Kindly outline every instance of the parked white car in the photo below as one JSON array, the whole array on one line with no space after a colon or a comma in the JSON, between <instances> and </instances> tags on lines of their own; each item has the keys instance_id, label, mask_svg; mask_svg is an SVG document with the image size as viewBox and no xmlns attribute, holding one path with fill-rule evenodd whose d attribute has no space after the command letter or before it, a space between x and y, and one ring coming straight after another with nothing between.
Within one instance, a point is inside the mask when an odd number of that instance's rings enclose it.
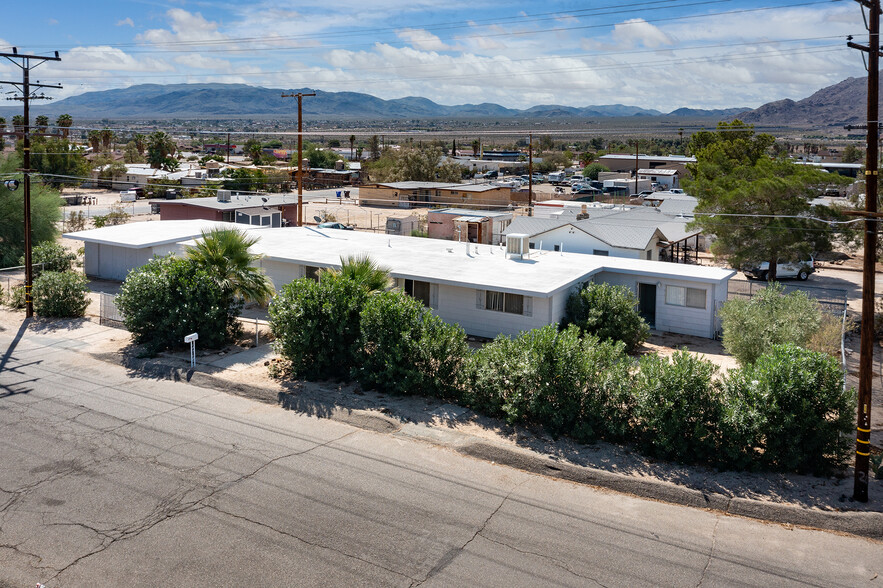
<instances>
[{"instance_id":1,"label":"parked white car","mask_svg":"<svg viewBox=\"0 0 883 588\"><path fill-rule=\"evenodd\" d=\"M794 262L778 263L776 267L776 278L796 278L803 281L808 279L809 275L815 271L814 266L814 260L811 256L808 260ZM762 280L766 280L769 272L769 262L762 262L745 266L742 271L750 278Z\"/></svg>"}]
</instances>

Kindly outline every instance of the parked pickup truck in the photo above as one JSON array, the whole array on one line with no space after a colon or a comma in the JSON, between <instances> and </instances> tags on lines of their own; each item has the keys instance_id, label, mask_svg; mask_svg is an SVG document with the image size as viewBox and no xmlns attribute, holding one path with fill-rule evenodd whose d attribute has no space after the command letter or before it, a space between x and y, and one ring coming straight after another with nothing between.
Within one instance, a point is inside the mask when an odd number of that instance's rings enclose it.
<instances>
[{"instance_id":1,"label":"parked pickup truck","mask_svg":"<svg viewBox=\"0 0 883 588\"><path fill-rule=\"evenodd\" d=\"M800 280L807 280L810 274L814 273L814 261L811 256L808 260L793 262L778 263L776 269L776 278L797 278ZM769 262L761 262L743 267L742 271L750 278L762 280L766 280L768 276L769 266Z\"/></svg>"}]
</instances>

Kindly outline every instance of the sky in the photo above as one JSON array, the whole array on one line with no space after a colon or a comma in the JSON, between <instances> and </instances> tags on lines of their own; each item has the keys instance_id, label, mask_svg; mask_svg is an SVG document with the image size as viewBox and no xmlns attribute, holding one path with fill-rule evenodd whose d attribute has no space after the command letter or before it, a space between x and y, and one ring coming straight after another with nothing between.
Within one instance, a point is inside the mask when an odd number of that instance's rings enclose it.
<instances>
[{"instance_id":1,"label":"sky","mask_svg":"<svg viewBox=\"0 0 883 588\"><path fill-rule=\"evenodd\" d=\"M703 108L753 107L782 98L800 99L848 77L866 75L860 52L845 47L847 34L866 45L867 35L859 3L847 0L619 0L585 1L383 0L195 1L45 0L40 3L16 2L4 7L5 28L0 29L0 51L49 55L58 50L62 62L47 62L32 71L32 79L64 86L46 93L56 98L147 83L240 83L271 88L363 92L385 99L419 95L444 105L491 102L515 109L547 104L574 106L625 104L667 112L680 107ZM0 80L21 80L21 70L2 59Z\"/></svg>"}]
</instances>

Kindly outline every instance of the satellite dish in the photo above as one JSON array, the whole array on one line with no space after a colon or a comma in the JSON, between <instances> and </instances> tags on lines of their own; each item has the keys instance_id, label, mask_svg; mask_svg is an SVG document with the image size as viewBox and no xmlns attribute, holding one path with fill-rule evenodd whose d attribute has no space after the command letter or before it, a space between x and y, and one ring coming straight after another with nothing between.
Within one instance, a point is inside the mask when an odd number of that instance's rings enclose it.
<instances>
[{"instance_id":1,"label":"satellite dish","mask_svg":"<svg viewBox=\"0 0 883 588\"><path fill-rule=\"evenodd\" d=\"M313 218L317 223L321 223L322 221L321 217L317 216L314 216Z\"/></svg>"}]
</instances>

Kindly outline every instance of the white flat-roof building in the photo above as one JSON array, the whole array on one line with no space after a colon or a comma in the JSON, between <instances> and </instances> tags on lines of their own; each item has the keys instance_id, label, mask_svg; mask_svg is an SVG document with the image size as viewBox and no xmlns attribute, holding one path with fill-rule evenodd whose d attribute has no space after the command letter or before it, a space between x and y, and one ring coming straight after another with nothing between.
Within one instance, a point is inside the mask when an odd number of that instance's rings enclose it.
<instances>
[{"instance_id":1,"label":"white flat-roof building","mask_svg":"<svg viewBox=\"0 0 883 588\"><path fill-rule=\"evenodd\" d=\"M142 266L154 257L182 251L181 243L201 236L203 231L208 231L216 227L231 228L229 223L201 220L177 220L171 221L138 222L68 233L62 237L84 241L84 271L87 276L105 279L123 281L130 270Z\"/></svg>"},{"instance_id":2,"label":"white flat-roof building","mask_svg":"<svg viewBox=\"0 0 883 588\"><path fill-rule=\"evenodd\" d=\"M592 280L625 285L638 295L645 318L655 329L712 338L718 329L715 309L727 298L727 282L736 272L726 269L569 253L533 251L523 259L512 259L501 246L454 243L439 240L303 227L259 230L260 239L251 251L264 255L259 263L278 289L294 279L313 276L319 268L339 268L341 257L364 253L379 264L389 268L399 287L420 299L444 320L461 325L469 334L492 338L500 334L515 335L521 331L559 322L564 315L566 300L581 283Z\"/></svg>"}]
</instances>

